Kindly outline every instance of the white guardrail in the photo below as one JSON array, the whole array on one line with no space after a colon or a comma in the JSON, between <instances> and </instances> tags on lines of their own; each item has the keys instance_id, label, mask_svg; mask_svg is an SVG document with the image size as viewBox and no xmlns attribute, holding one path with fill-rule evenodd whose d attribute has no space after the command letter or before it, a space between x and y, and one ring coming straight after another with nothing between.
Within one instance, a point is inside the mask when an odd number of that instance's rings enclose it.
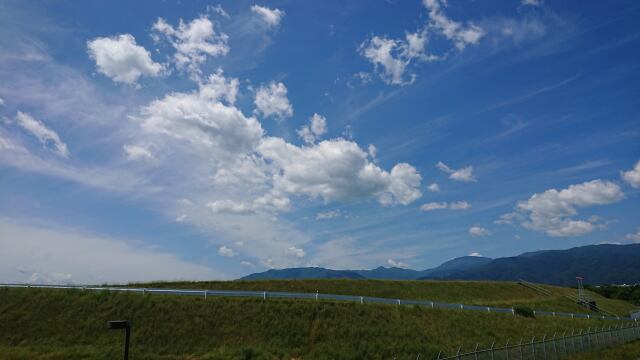
<instances>
[{"instance_id":1,"label":"white guardrail","mask_svg":"<svg viewBox=\"0 0 640 360\"><path fill-rule=\"evenodd\" d=\"M386 304L395 305L417 305L429 308L449 309L475 311L491 313L502 313L515 315L515 309L484 306L437 302L424 300L410 300L348 295L312 293L281 292L226 290L207 290L123 287L97 286L58 285L15 284L0 284L0 287L11 288L34 288L57 289L66 289L98 291L132 292L146 294L155 294L201 296L206 298L210 296L221 297L238 297L261 298L265 300L269 298L280 298L318 300L351 301L349 302ZM621 317L575 313L557 312L534 310L534 315L587 319L622 320L637 320L630 317Z\"/></svg>"}]
</instances>

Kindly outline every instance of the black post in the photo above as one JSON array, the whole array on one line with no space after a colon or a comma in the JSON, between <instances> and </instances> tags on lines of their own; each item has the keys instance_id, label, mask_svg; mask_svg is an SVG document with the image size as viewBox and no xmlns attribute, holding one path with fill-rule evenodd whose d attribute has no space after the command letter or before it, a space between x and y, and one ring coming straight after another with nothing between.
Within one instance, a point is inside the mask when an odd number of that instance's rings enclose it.
<instances>
[{"instance_id":1,"label":"black post","mask_svg":"<svg viewBox=\"0 0 640 360\"><path fill-rule=\"evenodd\" d=\"M129 321L123 320L118 320L114 321L108 321L107 328L112 330L125 329L125 339L123 353L123 359L128 360L129 350L130 337L131 327Z\"/></svg>"}]
</instances>

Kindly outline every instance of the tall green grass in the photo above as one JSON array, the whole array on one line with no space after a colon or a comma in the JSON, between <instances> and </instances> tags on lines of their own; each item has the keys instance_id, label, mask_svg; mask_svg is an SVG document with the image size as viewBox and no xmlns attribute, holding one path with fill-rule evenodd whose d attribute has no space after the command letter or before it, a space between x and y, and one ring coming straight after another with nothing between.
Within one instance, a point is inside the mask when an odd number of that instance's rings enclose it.
<instances>
[{"instance_id":1,"label":"tall green grass","mask_svg":"<svg viewBox=\"0 0 640 360\"><path fill-rule=\"evenodd\" d=\"M547 296L513 282L471 281L393 281L371 280L275 280L241 281L187 282L165 282L141 284L135 286L151 287L229 290L283 291L316 293L315 292L392 298L424 300L500 307L525 306L538 310L590 313L587 309L561 296L577 290L552 286L545 286L553 295ZM621 316L626 316L635 306L624 301L606 298L594 293L590 293L599 303Z\"/></svg>"},{"instance_id":2,"label":"tall green grass","mask_svg":"<svg viewBox=\"0 0 640 360\"><path fill-rule=\"evenodd\" d=\"M435 310L412 306L379 305L306 300L242 299L208 298L150 294L97 292L73 290L27 289L0 289L0 359L116 359L121 353L122 333L106 330L106 320L127 319L133 322L132 359L388 359L415 359L419 353L422 359L435 358L440 349L452 354L460 344L467 349L473 348L477 342L486 346L494 340L502 342L568 330L613 324L601 321L542 317L534 319L511 315L450 310Z\"/></svg>"}]
</instances>

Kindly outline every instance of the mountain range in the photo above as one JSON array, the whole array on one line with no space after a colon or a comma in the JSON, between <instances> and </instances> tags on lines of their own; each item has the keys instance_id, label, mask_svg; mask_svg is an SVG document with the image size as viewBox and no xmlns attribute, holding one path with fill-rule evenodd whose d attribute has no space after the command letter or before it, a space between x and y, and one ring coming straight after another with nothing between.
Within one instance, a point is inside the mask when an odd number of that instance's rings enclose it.
<instances>
[{"instance_id":1,"label":"mountain range","mask_svg":"<svg viewBox=\"0 0 640 360\"><path fill-rule=\"evenodd\" d=\"M379 267L369 270L335 270L317 267L273 269L264 272L251 274L239 280L279 279L372 279L395 280L424 280L428 279L459 280L484 280L515 281L522 279L534 282L565 286L575 285L577 276L583 277L586 284L598 285L603 284L631 284L640 283L640 244L616 245L608 244L577 247L564 250L547 250L524 253L517 256L494 259L476 256L464 256L450 260L437 267L420 271L395 267Z\"/></svg>"}]
</instances>

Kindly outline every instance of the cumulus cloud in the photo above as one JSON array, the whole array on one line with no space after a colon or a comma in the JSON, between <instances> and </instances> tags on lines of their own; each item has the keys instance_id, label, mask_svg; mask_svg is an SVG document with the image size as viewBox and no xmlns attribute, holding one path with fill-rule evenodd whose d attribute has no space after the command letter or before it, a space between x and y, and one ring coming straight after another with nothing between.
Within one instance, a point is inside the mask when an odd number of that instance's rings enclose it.
<instances>
[{"instance_id":1,"label":"cumulus cloud","mask_svg":"<svg viewBox=\"0 0 640 360\"><path fill-rule=\"evenodd\" d=\"M478 226L471 226L468 231L469 235L476 237L481 237L490 235L491 233L489 230Z\"/></svg>"},{"instance_id":2,"label":"cumulus cloud","mask_svg":"<svg viewBox=\"0 0 640 360\"><path fill-rule=\"evenodd\" d=\"M444 209L457 210L467 210L472 206L468 202L464 201L458 201L456 202L439 202L441 203L435 202L427 203L421 206L419 210L426 211L431 211Z\"/></svg>"},{"instance_id":3,"label":"cumulus cloud","mask_svg":"<svg viewBox=\"0 0 640 360\"><path fill-rule=\"evenodd\" d=\"M538 7L536 6L540 6L543 4L543 0L521 0L521 4L524 5Z\"/></svg>"},{"instance_id":4,"label":"cumulus cloud","mask_svg":"<svg viewBox=\"0 0 640 360\"><path fill-rule=\"evenodd\" d=\"M19 111L16 116L17 124L27 131L39 140L40 143L47 148L52 145L52 150L60 156L67 158L69 156L69 152L67 146L60 138L56 132L48 128L45 124L29 115Z\"/></svg>"},{"instance_id":5,"label":"cumulus cloud","mask_svg":"<svg viewBox=\"0 0 640 360\"><path fill-rule=\"evenodd\" d=\"M265 24L271 28L277 28L280 24L282 20L286 13L283 11L276 8L272 9L265 7L257 5L251 6L251 11L257 15Z\"/></svg>"},{"instance_id":6,"label":"cumulus cloud","mask_svg":"<svg viewBox=\"0 0 640 360\"><path fill-rule=\"evenodd\" d=\"M374 197L382 204L408 204L421 197L420 187L421 177L415 168L405 163L396 164L389 173L369 161L366 153L354 142L343 139L326 140L312 146L300 147L287 143L282 138L266 137L257 148L260 154L275 164L282 171L273 178L275 189L285 193L315 197L320 197L327 201L358 199Z\"/></svg>"},{"instance_id":7,"label":"cumulus cloud","mask_svg":"<svg viewBox=\"0 0 640 360\"><path fill-rule=\"evenodd\" d=\"M633 169L629 170L630 171L622 172L621 175L622 179L633 187L636 188L640 188L640 161L637 161Z\"/></svg>"},{"instance_id":8,"label":"cumulus cloud","mask_svg":"<svg viewBox=\"0 0 640 360\"><path fill-rule=\"evenodd\" d=\"M456 181L465 182L476 182L477 180L474 175L472 166L467 166L456 170L451 168L442 162L441 161L436 164L437 168L444 172L449 174L449 178Z\"/></svg>"},{"instance_id":9,"label":"cumulus cloud","mask_svg":"<svg viewBox=\"0 0 640 360\"><path fill-rule=\"evenodd\" d=\"M287 97L287 87L281 82L272 82L265 86L262 86L256 91L254 103L256 107L256 112L260 114L265 118L272 116L278 119L284 119L293 115L293 108Z\"/></svg>"},{"instance_id":10,"label":"cumulus cloud","mask_svg":"<svg viewBox=\"0 0 640 360\"><path fill-rule=\"evenodd\" d=\"M162 65L153 61L148 51L141 46L137 45L134 37L130 33L117 36L109 37L99 37L87 42L88 51L90 56L95 62L99 72L110 78L114 81L129 84L135 84L140 76L149 76L154 77L160 75L163 69Z\"/></svg>"},{"instance_id":11,"label":"cumulus cloud","mask_svg":"<svg viewBox=\"0 0 640 360\"><path fill-rule=\"evenodd\" d=\"M162 135L184 141L196 146L205 148L220 156L234 156L239 153L247 153L254 149L263 135L263 130L259 122L253 117L245 117L240 110L233 106L236 97L238 84L237 79L225 79L222 73L218 72L209 76L206 82L200 84L198 90L188 93L171 93L160 99L152 101L149 105L142 108L141 115L136 118L141 124L143 130L149 133Z\"/></svg>"},{"instance_id":12,"label":"cumulus cloud","mask_svg":"<svg viewBox=\"0 0 640 360\"><path fill-rule=\"evenodd\" d=\"M304 126L298 130L298 135L302 138L305 143L309 144L313 144L320 137L327 132L326 123L326 118L316 113L309 119L310 124Z\"/></svg>"},{"instance_id":13,"label":"cumulus cloud","mask_svg":"<svg viewBox=\"0 0 640 360\"><path fill-rule=\"evenodd\" d=\"M375 36L361 44L358 50L361 55L374 65L374 69L386 83L396 85L407 85L413 83L417 76L413 73L406 75L407 69L410 64L418 60L427 61L437 60L438 56L430 55L425 53L425 47L427 40L427 35L424 31L423 32L407 33L404 39L390 39L385 37Z\"/></svg>"},{"instance_id":14,"label":"cumulus cloud","mask_svg":"<svg viewBox=\"0 0 640 360\"><path fill-rule=\"evenodd\" d=\"M427 189L431 192L439 192L440 190L440 188L438 184L437 183L433 183L429 185Z\"/></svg>"},{"instance_id":15,"label":"cumulus cloud","mask_svg":"<svg viewBox=\"0 0 640 360\"><path fill-rule=\"evenodd\" d=\"M640 243L640 228L638 228L635 233L627 234L625 237L625 239L629 240L636 243Z\"/></svg>"},{"instance_id":16,"label":"cumulus cloud","mask_svg":"<svg viewBox=\"0 0 640 360\"><path fill-rule=\"evenodd\" d=\"M620 201L624 196L619 186L611 181L597 180L572 185L562 190L551 189L535 194L525 201L517 202L516 213L503 215L501 222L506 223L518 220L524 227L532 230L544 232L550 236L557 237L576 236L589 233L598 228L598 217L581 220L573 219L577 214L577 208L608 204Z\"/></svg>"},{"instance_id":17,"label":"cumulus cloud","mask_svg":"<svg viewBox=\"0 0 640 360\"><path fill-rule=\"evenodd\" d=\"M423 0L423 4L427 8L430 21L429 26L454 43L457 49L462 50L468 45L477 44L481 38L485 35L485 31L478 26L470 22L465 25L459 22L454 21L447 17L443 11L443 7L447 5L446 0Z\"/></svg>"},{"instance_id":18,"label":"cumulus cloud","mask_svg":"<svg viewBox=\"0 0 640 360\"><path fill-rule=\"evenodd\" d=\"M291 255L298 258L302 258L306 256L306 254L304 250L299 248L294 247L296 246L292 246L288 248L287 249L287 254Z\"/></svg>"},{"instance_id":19,"label":"cumulus cloud","mask_svg":"<svg viewBox=\"0 0 640 360\"><path fill-rule=\"evenodd\" d=\"M134 145L124 145L123 148L126 154L128 159L133 161L140 160L150 160L154 158L150 151L146 148L142 146Z\"/></svg>"},{"instance_id":20,"label":"cumulus cloud","mask_svg":"<svg viewBox=\"0 0 640 360\"><path fill-rule=\"evenodd\" d=\"M316 220L323 220L335 218L341 216L341 211L339 210L330 210L328 211L320 212L316 214Z\"/></svg>"},{"instance_id":21,"label":"cumulus cloud","mask_svg":"<svg viewBox=\"0 0 640 360\"><path fill-rule=\"evenodd\" d=\"M388 259L387 262L391 267L401 268L404 269L408 269L409 267L409 266L401 261L396 261L392 259Z\"/></svg>"},{"instance_id":22,"label":"cumulus cloud","mask_svg":"<svg viewBox=\"0 0 640 360\"><path fill-rule=\"evenodd\" d=\"M256 266L252 262L246 261L241 261L240 264L247 267L251 268L255 268Z\"/></svg>"},{"instance_id":23,"label":"cumulus cloud","mask_svg":"<svg viewBox=\"0 0 640 360\"><path fill-rule=\"evenodd\" d=\"M237 254L234 250L228 247L223 245L224 246L219 247L218 251L219 255L226 257L235 257Z\"/></svg>"},{"instance_id":24,"label":"cumulus cloud","mask_svg":"<svg viewBox=\"0 0 640 360\"><path fill-rule=\"evenodd\" d=\"M216 32L212 21L204 15L187 23L181 19L178 26L174 27L165 20L160 17L154 24L152 28L156 33L154 37L156 41L159 41L162 35L175 49L173 59L178 69L186 69L192 73L196 78L200 73L200 65L206 61L208 57L224 56L229 52L228 37L226 34Z\"/></svg>"}]
</instances>

